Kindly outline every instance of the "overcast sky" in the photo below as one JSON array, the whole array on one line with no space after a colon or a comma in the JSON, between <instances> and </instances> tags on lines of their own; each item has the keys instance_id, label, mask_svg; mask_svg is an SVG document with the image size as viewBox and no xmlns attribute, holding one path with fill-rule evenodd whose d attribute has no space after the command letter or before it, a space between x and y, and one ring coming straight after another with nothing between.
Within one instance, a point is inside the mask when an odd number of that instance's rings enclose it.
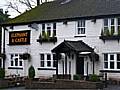
<instances>
[{"instance_id":1,"label":"overcast sky","mask_svg":"<svg viewBox=\"0 0 120 90\"><path fill-rule=\"evenodd\" d=\"M8 13L10 16L10 18L13 18L19 15L20 14L13 9L9 9L11 8L8 9L8 6L6 5L8 5L7 1L14 2L18 1L16 0L0 0L0 8L2 8L4 12L7 11L8 11ZM26 9L25 5L19 3L19 5L17 2L17 6L19 6L19 11L24 12ZM35 6L36 1L34 4ZM37 0L33 0L35 1Z\"/></svg>"},{"instance_id":2,"label":"overcast sky","mask_svg":"<svg viewBox=\"0 0 120 90\"><path fill-rule=\"evenodd\" d=\"M8 9L7 6L8 5L7 1L14 2L18 0L0 0L0 8L1 8L5 11L3 12L8 11L8 13L10 16L10 18L13 18L19 15L16 11L12 9ZM23 12L26 10L26 7L20 4L16 4L19 6L19 10ZM36 2L36 0L33 1L35 1L34 5ZM50 1L54 1L52 0L47 0ZM44 2L45 0L42 1Z\"/></svg>"}]
</instances>

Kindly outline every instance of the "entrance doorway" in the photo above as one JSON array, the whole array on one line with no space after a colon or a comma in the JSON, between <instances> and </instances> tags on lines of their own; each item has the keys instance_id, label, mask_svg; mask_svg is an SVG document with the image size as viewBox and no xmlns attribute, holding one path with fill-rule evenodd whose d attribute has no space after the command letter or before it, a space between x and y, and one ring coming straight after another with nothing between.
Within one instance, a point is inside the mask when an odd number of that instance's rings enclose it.
<instances>
[{"instance_id":1,"label":"entrance doorway","mask_svg":"<svg viewBox=\"0 0 120 90\"><path fill-rule=\"evenodd\" d=\"M76 64L76 74L83 75L84 75L84 57L77 57Z\"/></svg>"}]
</instances>

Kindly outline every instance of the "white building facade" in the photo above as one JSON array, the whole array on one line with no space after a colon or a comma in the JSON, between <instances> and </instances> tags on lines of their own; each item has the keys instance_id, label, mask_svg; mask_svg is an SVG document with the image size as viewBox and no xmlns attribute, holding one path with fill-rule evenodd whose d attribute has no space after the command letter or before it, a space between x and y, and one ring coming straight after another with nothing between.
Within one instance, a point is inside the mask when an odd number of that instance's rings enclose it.
<instances>
[{"instance_id":1,"label":"white building facade","mask_svg":"<svg viewBox=\"0 0 120 90\"><path fill-rule=\"evenodd\" d=\"M57 63L56 54L51 52L53 49L58 46L63 42L68 41L78 42L81 41L88 45L98 56L99 54L99 60L94 59L94 62L91 60L89 55L91 52L84 51L77 54L73 51L69 52L66 56L63 52L60 58L58 61L58 74L69 74L72 76L76 74L81 74L85 76L89 74L93 74L94 73L98 75L102 72L107 72L109 77L119 77L120 67L120 41L119 43L120 38L119 33L120 35L119 27L120 29L120 20L119 16L112 16L114 17L92 18L87 19L85 18L80 18L72 20L66 20L68 19L61 21L44 21L44 22L20 25L11 25L7 24L6 29L3 29L3 38L2 42L3 42L2 48L6 47L5 48L6 59L5 62L5 67L6 75L14 75L27 76L28 74L28 68L32 65L34 66L35 70L36 77L43 76L51 77L52 76L57 73L56 72L56 65ZM26 60L25 59L24 61L22 55L25 53L29 53L31 58ZM43 37L48 39L46 40L39 39ZM56 39L52 40L51 41L50 37L53 38L53 37ZM65 61L66 59L67 57L67 61Z\"/></svg>"}]
</instances>

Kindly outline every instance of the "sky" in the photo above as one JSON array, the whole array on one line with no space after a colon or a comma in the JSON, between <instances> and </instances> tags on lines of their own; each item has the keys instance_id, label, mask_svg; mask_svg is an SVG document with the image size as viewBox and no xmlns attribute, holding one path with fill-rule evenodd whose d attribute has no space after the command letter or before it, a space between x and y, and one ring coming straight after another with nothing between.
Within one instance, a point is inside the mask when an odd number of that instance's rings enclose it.
<instances>
[{"instance_id":1,"label":"sky","mask_svg":"<svg viewBox=\"0 0 120 90\"><path fill-rule=\"evenodd\" d=\"M0 0L0 8L2 8L4 12L7 11L8 11L8 13L10 16L10 18L13 18L19 15L21 14L12 9L8 8L7 7L8 4L7 1L14 2L18 1L16 0ZM19 10L23 13L24 11L25 13L26 7L22 5L24 4L17 3L17 6L19 6ZM36 3L36 0L32 0L35 2L33 4L36 5L35 3ZM52 0L47 0L50 1L54 1ZM44 2L45 0L42 1Z\"/></svg>"}]
</instances>

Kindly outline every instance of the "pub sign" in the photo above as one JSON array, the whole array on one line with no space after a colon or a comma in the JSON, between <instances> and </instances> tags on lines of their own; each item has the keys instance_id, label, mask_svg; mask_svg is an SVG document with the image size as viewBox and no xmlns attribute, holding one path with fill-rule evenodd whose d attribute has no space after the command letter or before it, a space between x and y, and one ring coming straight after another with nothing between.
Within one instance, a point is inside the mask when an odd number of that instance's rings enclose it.
<instances>
[{"instance_id":1,"label":"pub sign","mask_svg":"<svg viewBox=\"0 0 120 90\"><path fill-rule=\"evenodd\" d=\"M30 30L25 30L27 31L17 31L9 32L9 45L26 45L30 44Z\"/></svg>"}]
</instances>

